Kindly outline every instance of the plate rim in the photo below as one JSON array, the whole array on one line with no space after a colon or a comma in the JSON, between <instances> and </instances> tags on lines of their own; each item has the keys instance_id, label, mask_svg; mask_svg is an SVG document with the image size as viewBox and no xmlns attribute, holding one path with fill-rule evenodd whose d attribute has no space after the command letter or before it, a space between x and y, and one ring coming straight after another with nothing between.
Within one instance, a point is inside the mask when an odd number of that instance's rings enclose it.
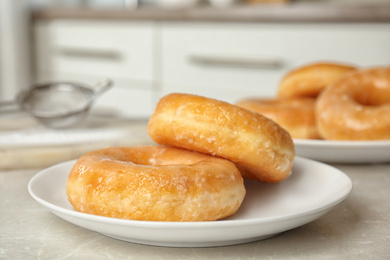
<instances>
[{"instance_id":1,"label":"plate rim","mask_svg":"<svg viewBox=\"0 0 390 260\"><path fill-rule=\"evenodd\" d=\"M300 146L312 146L310 147L316 146L333 148L340 147L350 148L367 147L375 148L382 147L386 147L390 148L390 140L384 140L362 141L338 141L332 140L310 139L293 139L294 144Z\"/></svg>"}]
</instances>

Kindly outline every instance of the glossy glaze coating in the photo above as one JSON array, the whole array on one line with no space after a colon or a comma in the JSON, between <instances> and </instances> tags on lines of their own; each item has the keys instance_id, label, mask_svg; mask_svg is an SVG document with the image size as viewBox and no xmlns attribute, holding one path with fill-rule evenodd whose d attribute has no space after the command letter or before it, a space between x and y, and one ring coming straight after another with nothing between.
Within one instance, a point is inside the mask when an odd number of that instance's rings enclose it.
<instances>
[{"instance_id":1,"label":"glossy glaze coating","mask_svg":"<svg viewBox=\"0 0 390 260\"><path fill-rule=\"evenodd\" d=\"M306 65L295 69L291 71L283 77L280 83L278 91L278 98L306 97L310 97L315 98L330 84L334 82L340 78L356 70L355 66L346 65L335 63L315 63Z\"/></svg>"},{"instance_id":2,"label":"glossy glaze coating","mask_svg":"<svg viewBox=\"0 0 390 260\"><path fill-rule=\"evenodd\" d=\"M161 99L149 121L148 132L151 138L156 142L160 144L173 146L225 158L235 163L245 178L269 182L279 182L287 178L291 172L295 154L293 141L288 132L275 122L259 114L222 101L195 95L174 93L166 96Z\"/></svg>"},{"instance_id":3,"label":"glossy glaze coating","mask_svg":"<svg viewBox=\"0 0 390 260\"><path fill-rule=\"evenodd\" d=\"M319 132L323 138L330 140L386 140L390 139L390 67L384 68L372 68L356 72L347 76L327 87L317 100L316 111L317 124Z\"/></svg>"},{"instance_id":4,"label":"glossy glaze coating","mask_svg":"<svg viewBox=\"0 0 390 260\"><path fill-rule=\"evenodd\" d=\"M315 99L313 98L302 98L280 99L249 98L238 101L236 105L261 114L273 120L287 130L293 138L302 139L318 139L319 137L316 127L316 123L314 111Z\"/></svg>"},{"instance_id":5,"label":"glossy glaze coating","mask_svg":"<svg viewBox=\"0 0 390 260\"><path fill-rule=\"evenodd\" d=\"M122 219L157 221L206 221L217 220L234 214L240 206L245 196L245 189L242 178L238 169L232 162L207 155L169 147L143 146L139 147L114 147L90 152L79 158L69 174L67 185L67 198L76 210L86 213Z\"/></svg>"}]
</instances>

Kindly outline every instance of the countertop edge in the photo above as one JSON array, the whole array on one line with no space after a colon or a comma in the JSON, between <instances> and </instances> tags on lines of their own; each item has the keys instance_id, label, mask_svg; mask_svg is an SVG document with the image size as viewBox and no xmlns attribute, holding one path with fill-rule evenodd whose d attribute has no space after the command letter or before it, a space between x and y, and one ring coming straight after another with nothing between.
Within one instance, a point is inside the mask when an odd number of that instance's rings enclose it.
<instances>
[{"instance_id":1,"label":"countertop edge","mask_svg":"<svg viewBox=\"0 0 390 260\"><path fill-rule=\"evenodd\" d=\"M390 22L390 4L333 5L313 4L273 4L271 5L241 6L225 8L218 8L207 6L185 9L164 9L152 7L144 7L133 10L125 9L99 9L83 8L50 9L34 10L32 13L32 20L39 20L72 19L127 20L169 21L204 21L227 22L374 22Z\"/></svg>"}]
</instances>

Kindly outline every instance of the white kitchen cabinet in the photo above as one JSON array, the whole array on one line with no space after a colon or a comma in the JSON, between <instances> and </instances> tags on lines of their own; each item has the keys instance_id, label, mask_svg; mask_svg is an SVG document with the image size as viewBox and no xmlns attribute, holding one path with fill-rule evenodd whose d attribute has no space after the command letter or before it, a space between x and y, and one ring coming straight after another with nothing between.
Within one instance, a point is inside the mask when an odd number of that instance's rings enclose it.
<instances>
[{"instance_id":1,"label":"white kitchen cabinet","mask_svg":"<svg viewBox=\"0 0 390 260\"><path fill-rule=\"evenodd\" d=\"M156 103L161 96L173 92L192 93L234 102L242 98L254 96L275 97L280 79L290 70L308 63L320 61L334 61L352 64L362 67L385 65L390 65L390 24L370 23L241 23L185 21L187 22L153 21L44 20L35 24L36 52L36 69L38 81L69 80L91 83L105 77L113 79L115 87L100 98L96 105L114 108L129 116L148 117L153 111Z\"/></svg>"},{"instance_id":2,"label":"white kitchen cabinet","mask_svg":"<svg viewBox=\"0 0 390 260\"><path fill-rule=\"evenodd\" d=\"M276 95L278 84L282 76L293 68L315 61L335 61L354 64L362 67L390 64L390 24L356 24L320 23L306 24L300 23L294 24L272 23L227 23L205 22L190 22L188 23L164 23L161 27L161 43L162 47L160 80L162 84L162 94L173 92L188 92L217 98L232 102L236 101L241 98L255 96L272 97Z\"/></svg>"},{"instance_id":3,"label":"white kitchen cabinet","mask_svg":"<svg viewBox=\"0 0 390 260\"><path fill-rule=\"evenodd\" d=\"M154 106L155 91L154 76L155 71L154 62L155 51L154 46L154 26L152 22L101 21L89 20L56 20L52 21L45 21L37 23L35 27L36 51L36 82L59 81L76 81L91 84L102 78L109 78L113 80L114 87L98 99L96 106L102 106L119 109L124 115L141 117L148 116L152 113Z\"/></svg>"}]
</instances>

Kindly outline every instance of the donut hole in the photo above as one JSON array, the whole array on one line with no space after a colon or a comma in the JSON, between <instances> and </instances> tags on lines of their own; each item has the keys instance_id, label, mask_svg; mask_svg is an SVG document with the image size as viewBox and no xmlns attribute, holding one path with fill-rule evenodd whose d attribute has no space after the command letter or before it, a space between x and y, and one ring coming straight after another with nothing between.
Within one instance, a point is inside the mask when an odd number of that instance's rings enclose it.
<instances>
[{"instance_id":1,"label":"donut hole","mask_svg":"<svg viewBox=\"0 0 390 260\"><path fill-rule=\"evenodd\" d=\"M198 163L203 160L197 159L199 160L184 158L161 158L157 157L153 158L154 157L150 158L132 158L131 161L132 163L140 165L153 166L157 166L176 165L192 165Z\"/></svg>"},{"instance_id":2,"label":"donut hole","mask_svg":"<svg viewBox=\"0 0 390 260\"><path fill-rule=\"evenodd\" d=\"M376 106L380 106L384 104L390 103L390 91L387 89L380 88L373 86L371 87L364 89L366 90L356 92L354 98L355 102L363 106L371 107Z\"/></svg>"},{"instance_id":3,"label":"donut hole","mask_svg":"<svg viewBox=\"0 0 390 260\"><path fill-rule=\"evenodd\" d=\"M142 150L122 148L116 148L116 152L115 156L109 155L110 150L102 150L100 153L100 157L101 159L114 161L126 164L130 163L131 164L146 166L153 166L176 165L192 165L200 162L205 160L205 158L197 156L197 153L194 154L193 152L179 150L172 148L168 149L167 153L163 148L153 147L155 148L150 147L150 148L146 150ZM181 156L177 156L178 151L182 152Z\"/></svg>"}]
</instances>

